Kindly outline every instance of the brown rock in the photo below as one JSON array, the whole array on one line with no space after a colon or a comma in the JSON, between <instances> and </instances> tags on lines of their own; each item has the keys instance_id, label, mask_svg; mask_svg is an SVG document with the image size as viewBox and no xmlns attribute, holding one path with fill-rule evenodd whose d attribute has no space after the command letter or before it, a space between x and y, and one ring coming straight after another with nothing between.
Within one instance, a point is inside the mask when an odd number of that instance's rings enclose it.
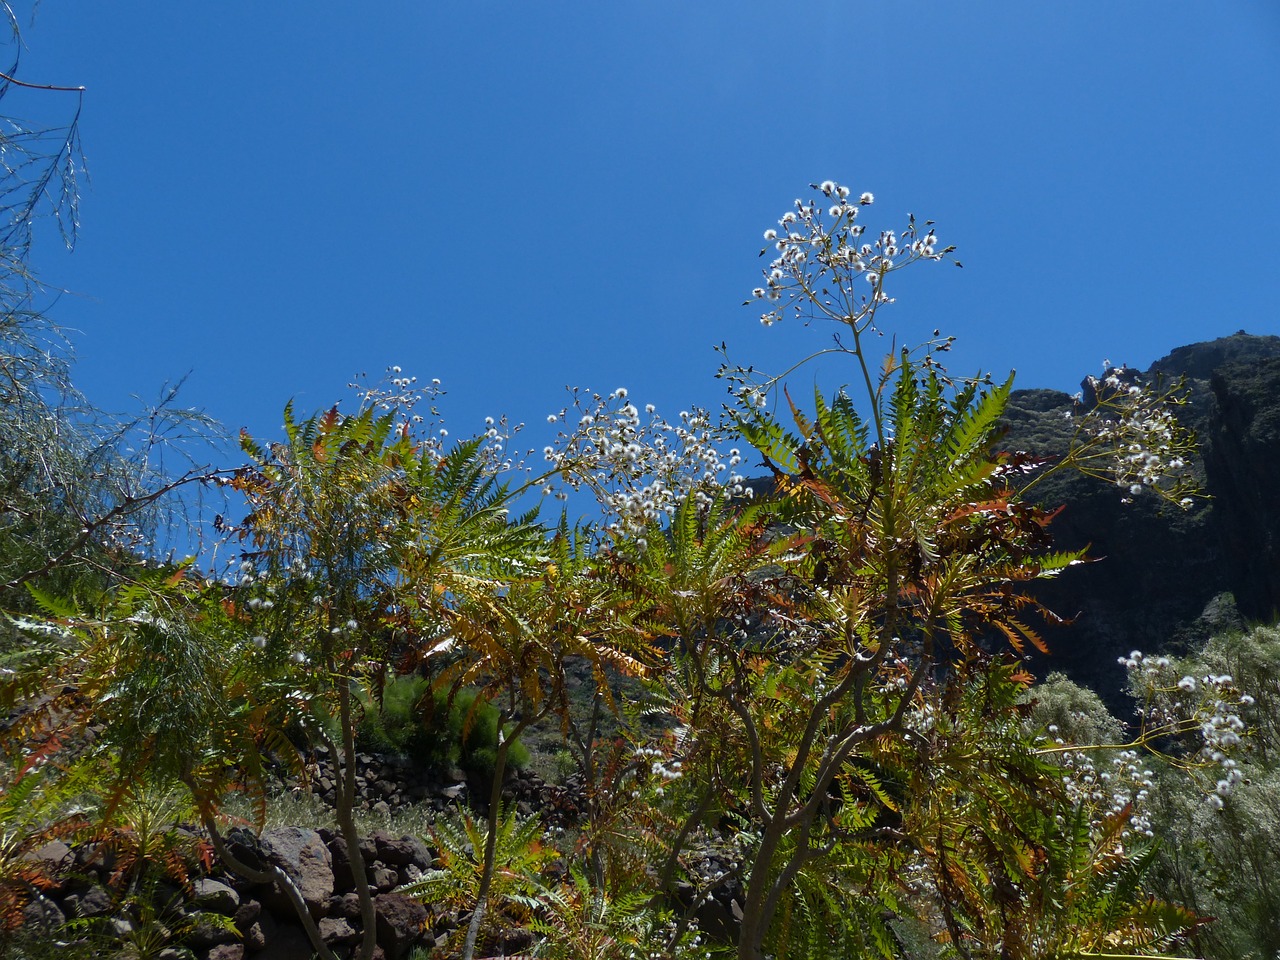
<instances>
[{"instance_id":1,"label":"brown rock","mask_svg":"<svg viewBox=\"0 0 1280 960\"><path fill-rule=\"evenodd\" d=\"M425 868L430 865L430 853L421 842L408 835L396 837L384 832L378 831L372 837L376 846L378 859L387 864L398 867L417 862L420 868Z\"/></svg>"},{"instance_id":2,"label":"brown rock","mask_svg":"<svg viewBox=\"0 0 1280 960\"><path fill-rule=\"evenodd\" d=\"M331 898L328 911L330 916L343 917L349 919L356 919L360 917L359 895L353 891Z\"/></svg>"},{"instance_id":3,"label":"brown rock","mask_svg":"<svg viewBox=\"0 0 1280 960\"><path fill-rule=\"evenodd\" d=\"M234 915L234 921L237 927L242 930L257 921L262 911L262 906L259 901L250 899L242 900Z\"/></svg>"},{"instance_id":4,"label":"brown rock","mask_svg":"<svg viewBox=\"0 0 1280 960\"><path fill-rule=\"evenodd\" d=\"M388 892L398 885L399 879L398 871L380 862L374 862L369 871L369 881L371 885L376 887L379 892Z\"/></svg>"},{"instance_id":5,"label":"brown rock","mask_svg":"<svg viewBox=\"0 0 1280 960\"><path fill-rule=\"evenodd\" d=\"M335 881L335 888L339 893L353 890L355 886L355 879L351 869L347 843L343 837L335 834L329 843L332 859ZM371 838L361 838L359 842L360 852L364 859L367 870L377 856L377 846Z\"/></svg>"},{"instance_id":6,"label":"brown rock","mask_svg":"<svg viewBox=\"0 0 1280 960\"><path fill-rule=\"evenodd\" d=\"M331 947L338 947L347 946L357 943L361 938L360 932L354 928L347 919L339 917L326 917L319 921L318 926L321 937L325 943Z\"/></svg>"},{"instance_id":7,"label":"brown rock","mask_svg":"<svg viewBox=\"0 0 1280 960\"><path fill-rule=\"evenodd\" d=\"M246 927L237 925L243 932L243 942L247 951L254 952L262 950L266 946L267 938L260 921L254 921Z\"/></svg>"},{"instance_id":8,"label":"brown rock","mask_svg":"<svg viewBox=\"0 0 1280 960\"><path fill-rule=\"evenodd\" d=\"M428 915L426 907L415 899L397 893L383 893L375 898L377 942L392 960L398 960L407 955L414 944L420 941Z\"/></svg>"},{"instance_id":9,"label":"brown rock","mask_svg":"<svg viewBox=\"0 0 1280 960\"><path fill-rule=\"evenodd\" d=\"M271 934L265 947L255 955L255 960L311 960L314 954L314 950L308 937L301 927L293 924L282 924Z\"/></svg>"},{"instance_id":10,"label":"brown rock","mask_svg":"<svg viewBox=\"0 0 1280 960\"><path fill-rule=\"evenodd\" d=\"M224 915L210 911L201 911L190 915L195 926L186 934L185 942L196 950L215 946L237 943L241 940L241 934Z\"/></svg>"},{"instance_id":11,"label":"brown rock","mask_svg":"<svg viewBox=\"0 0 1280 960\"><path fill-rule=\"evenodd\" d=\"M531 948L534 942L534 935L532 931L521 927L506 930L502 938L501 946L503 955L517 955L525 952Z\"/></svg>"},{"instance_id":12,"label":"brown rock","mask_svg":"<svg viewBox=\"0 0 1280 960\"><path fill-rule=\"evenodd\" d=\"M329 898L334 894L335 880L330 852L316 831L297 827L284 827L265 831L261 839L262 853L265 859L281 868L296 884L312 917L317 919L322 916ZM289 902L282 891L276 891L272 908L277 909L279 899Z\"/></svg>"}]
</instances>

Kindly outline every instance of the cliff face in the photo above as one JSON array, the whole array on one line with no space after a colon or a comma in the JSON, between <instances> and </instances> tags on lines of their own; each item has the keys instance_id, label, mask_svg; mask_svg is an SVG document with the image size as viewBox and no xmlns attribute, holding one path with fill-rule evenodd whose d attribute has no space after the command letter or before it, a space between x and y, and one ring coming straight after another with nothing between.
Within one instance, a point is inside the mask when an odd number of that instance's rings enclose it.
<instances>
[{"instance_id":1,"label":"cliff face","mask_svg":"<svg viewBox=\"0 0 1280 960\"><path fill-rule=\"evenodd\" d=\"M1178 651L1239 619L1270 620L1280 609L1280 369L1280 338L1239 335L1179 348L1147 370L1143 380L1186 378L1190 401L1180 416L1197 431L1202 455L1202 482L1210 497L1185 512L1142 496L1125 505L1116 486L1074 474L1053 475L1034 489L1035 498L1047 505L1066 505L1051 528L1059 547L1087 546L1094 561L1039 587L1038 596L1056 613L1075 618L1072 624L1046 633L1053 654L1035 660L1038 671L1061 669L1117 706L1124 673L1115 660L1132 649ZM1062 451L1070 438L1072 399L1055 391L1033 390L1014 393L1009 406L1006 448L1050 454ZM1228 604L1212 601L1226 591L1234 595L1239 614Z\"/></svg>"},{"instance_id":2,"label":"cliff face","mask_svg":"<svg viewBox=\"0 0 1280 960\"><path fill-rule=\"evenodd\" d=\"M1249 620L1273 620L1280 611L1280 477L1280 356L1251 363L1233 363L1215 369L1210 381L1214 402L1214 422L1204 445L1205 468L1210 479L1219 536L1224 549L1225 564L1241 613Z\"/></svg>"},{"instance_id":3,"label":"cliff face","mask_svg":"<svg viewBox=\"0 0 1280 960\"><path fill-rule=\"evenodd\" d=\"M1122 693L1126 675L1116 660L1132 651L1183 653L1218 632L1253 621L1270 622L1280 615L1280 337L1241 334L1177 348L1140 375L1143 383L1185 381L1187 400L1178 417L1196 432L1199 443L1198 479L1207 496L1185 511L1146 495L1124 504L1128 492L1104 480L1067 471L1040 479L1028 495L1049 508L1063 507L1051 525L1055 549L1087 548L1092 562L1066 571L1057 579L1036 584L1035 594L1050 610L1073 621L1068 625L1043 627L1051 654L1031 656L1031 664L1040 675L1059 669L1098 693L1120 715L1131 709ZM1073 439L1075 400L1058 390L1015 390L1006 409L1003 448L1050 456L1062 454ZM752 479L757 496L767 496L773 481ZM1090 390L1085 383L1083 402L1088 403Z\"/></svg>"}]
</instances>

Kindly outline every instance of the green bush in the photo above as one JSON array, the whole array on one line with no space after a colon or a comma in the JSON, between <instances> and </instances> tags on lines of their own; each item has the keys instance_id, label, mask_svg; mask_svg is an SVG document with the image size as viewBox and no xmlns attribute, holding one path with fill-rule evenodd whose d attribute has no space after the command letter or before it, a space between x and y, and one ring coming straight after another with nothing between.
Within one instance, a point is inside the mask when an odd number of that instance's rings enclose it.
<instances>
[{"instance_id":1,"label":"green bush","mask_svg":"<svg viewBox=\"0 0 1280 960\"><path fill-rule=\"evenodd\" d=\"M499 711L490 702L475 706L477 693L473 690L464 690L457 694L448 713L448 729L451 741L460 744L459 765L469 773L486 781L492 776L496 755ZM517 739L511 743L507 759L508 766L519 769L525 767L529 760L529 750ZM438 700L441 713L444 704Z\"/></svg>"},{"instance_id":2,"label":"green bush","mask_svg":"<svg viewBox=\"0 0 1280 960\"><path fill-rule=\"evenodd\" d=\"M1101 698L1092 690L1074 683L1064 673L1054 671L1050 673L1042 682L1029 689L1024 697L1031 705L1029 721L1033 729L1047 730L1054 738L1060 738L1067 743L1085 745L1121 744L1125 739L1124 728L1120 721L1111 715Z\"/></svg>"},{"instance_id":3,"label":"green bush","mask_svg":"<svg viewBox=\"0 0 1280 960\"><path fill-rule=\"evenodd\" d=\"M1280 889L1274 865L1280 860L1280 676L1280 626L1259 626L1247 631L1228 631L1209 640L1202 650L1178 662L1181 671L1192 677L1226 673L1255 700L1244 713L1249 749L1239 759L1243 780L1216 811L1204 798L1212 786L1208 777L1199 785L1171 770L1163 771L1151 797L1153 827L1162 841L1155 864L1154 877L1157 894L1186 904L1201 915L1214 920L1198 928L1191 940L1197 955L1213 960L1270 960L1280 954Z\"/></svg>"},{"instance_id":4,"label":"green bush","mask_svg":"<svg viewBox=\"0 0 1280 960\"><path fill-rule=\"evenodd\" d=\"M430 718L423 710L423 699L429 690L429 682L418 674L389 679L384 686L380 703L367 693L362 697L363 715L356 729L356 744L360 749L371 752L401 754L414 757L431 758L437 762L448 762L448 757L433 757L443 744L431 728Z\"/></svg>"},{"instance_id":5,"label":"green bush","mask_svg":"<svg viewBox=\"0 0 1280 960\"><path fill-rule=\"evenodd\" d=\"M497 743L498 709L488 702L475 707L476 691L464 690L455 695L451 702L444 691L431 692L429 680L417 674L390 679L385 685L380 704L368 694L362 698L363 714L356 731L357 747L368 752L400 754L411 758L425 769L442 769L457 766L483 780L492 775ZM529 750L518 739L512 743L508 763L517 768L525 767L529 759Z\"/></svg>"}]
</instances>

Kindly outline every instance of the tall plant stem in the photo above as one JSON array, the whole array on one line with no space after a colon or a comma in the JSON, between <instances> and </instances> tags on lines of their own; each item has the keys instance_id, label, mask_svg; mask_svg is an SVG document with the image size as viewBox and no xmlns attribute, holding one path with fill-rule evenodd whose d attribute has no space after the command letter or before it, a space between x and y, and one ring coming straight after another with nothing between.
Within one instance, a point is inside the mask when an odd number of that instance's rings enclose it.
<instances>
[{"instance_id":1,"label":"tall plant stem","mask_svg":"<svg viewBox=\"0 0 1280 960\"><path fill-rule=\"evenodd\" d=\"M498 739L487 816L487 831L481 881L462 951L462 960L473 960L476 945L496 867L496 848L498 825L501 815L501 799L506 766L510 745L527 727L541 718L545 710L532 719L522 719L508 736L504 731L508 717L506 711L500 712L498 720Z\"/></svg>"},{"instance_id":2,"label":"tall plant stem","mask_svg":"<svg viewBox=\"0 0 1280 960\"><path fill-rule=\"evenodd\" d=\"M342 682L339 686L339 710L343 741L343 774L341 788L338 792L337 816L339 827L346 844L348 857L359 901L363 931L359 960L371 960L376 946L376 919L374 906L366 876L366 867L360 847L358 832L354 819L354 809L357 790L354 735L350 683Z\"/></svg>"}]
</instances>

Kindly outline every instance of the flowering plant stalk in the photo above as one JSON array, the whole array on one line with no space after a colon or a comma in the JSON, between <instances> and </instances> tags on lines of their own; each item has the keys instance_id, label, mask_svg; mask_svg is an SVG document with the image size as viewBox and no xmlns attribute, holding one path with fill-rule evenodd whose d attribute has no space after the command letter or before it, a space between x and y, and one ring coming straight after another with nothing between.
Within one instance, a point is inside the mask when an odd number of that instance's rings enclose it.
<instances>
[{"instance_id":1,"label":"flowering plant stalk","mask_svg":"<svg viewBox=\"0 0 1280 960\"><path fill-rule=\"evenodd\" d=\"M1015 651L1047 647L1035 620L1057 621L1024 592L1034 580L1057 575L1082 559L1082 552L1053 553L1047 529L1050 515L1024 498L1026 474L1047 466L1031 457L999 452L1000 419L1013 382L951 378L938 358L952 345L946 337L878 359L869 350L891 297L888 278L911 264L949 259L930 221L868 235L859 217L874 198L830 181L814 185L824 198L797 202L764 237L776 251L753 295L767 327L789 318L835 325L832 344L772 377L727 364L721 370L736 399L729 423L757 451L773 491L765 502L744 509L725 498L691 492L671 510L642 510L614 529L613 554L651 615L650 628L669 652L666 680L678 691L679 746L663 764L678 761L687 819L675 842L688 843L711 808L724 811L736 823L728 874L699 882L740 884L742 901L736 948L740 960L758 960L797 935L796 918L807 915L837 951L870 937L886 957L894 952L884 917L918 908L938 919L938 933L961 955L1042 956L1056 941L1032 934L1054 902L1044 883L1086 866L1050 870L1054 857L1072 857L1053 812L1072 808L1057 766L1038 756L1018 720L1017 694L1032 678L984 652L991 635L1003 637ZM1152 460L1133 461L1133 445L1159 458L1182 449L1158 402L1124 391L1130 414L1106 420L1053 469L1084 468L1118 453L1168 496ZM800 409L784 380L798 366L820 356L844 356L852 362L859 391L814 396L812 413ZM832 901L816 897L804 878L837 868L859 881ZM1172 913L1134 933L1133 947L1167 942L1178 930ZM894 876L911 861L931 878L903 892ZM1099 926L1109 922L1080 904L1072 915ZM999 876L994 905L981 884ZM641 447L623 452L632 464L646 461Z\"/></svg>"}]
</instances>

